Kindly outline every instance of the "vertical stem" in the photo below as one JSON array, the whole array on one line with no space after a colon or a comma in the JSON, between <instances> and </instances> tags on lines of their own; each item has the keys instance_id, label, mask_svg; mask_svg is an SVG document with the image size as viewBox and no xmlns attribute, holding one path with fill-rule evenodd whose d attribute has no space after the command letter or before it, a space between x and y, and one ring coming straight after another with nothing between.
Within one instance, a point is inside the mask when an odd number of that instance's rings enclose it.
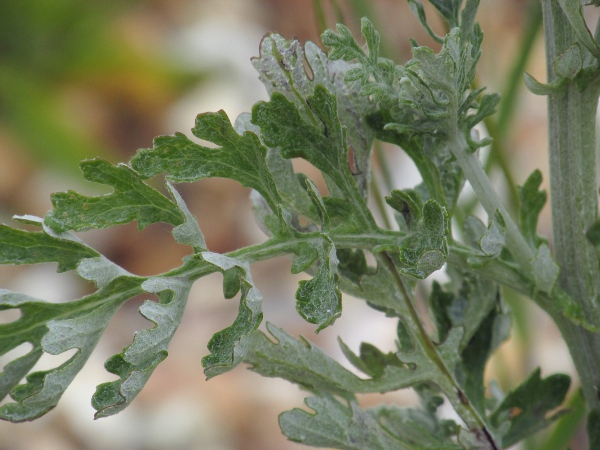
<instances>
[{"instance_id":1,"label":"vertical stem","mask_svg":"<svg viewBox=\"0 0 600 450\"><path fill-rule=\"evenodd\" d=\"M590 323L600 324L600 305L598 301L600 290L600 271L597 252L585 235L586 231L597 219L596 145L595 128L596 112L599 90L596 82L581 92L571 83L559 94L548 96L549 131L549 150L554 253L561 270L559 282L562 288L580 303ZM600 386L600 335L583 329L561 316L554 317L568 345L581 380L582 389L589 408L600 408L598 386ZM548 82L552 82L555 77L553 65L556 57L578 41L557 0L542 0L546 46Z\"/></svg>"}]
</instances>

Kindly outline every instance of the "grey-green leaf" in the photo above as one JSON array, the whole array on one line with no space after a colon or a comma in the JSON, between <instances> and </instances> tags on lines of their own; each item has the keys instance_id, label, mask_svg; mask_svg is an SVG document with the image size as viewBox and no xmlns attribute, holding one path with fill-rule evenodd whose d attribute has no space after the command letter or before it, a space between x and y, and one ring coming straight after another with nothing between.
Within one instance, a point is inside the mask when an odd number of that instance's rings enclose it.
<instances>
[{"instance_id":1,"label":"grey-green leaf","mask_svg":"<svg viewBox=\"0 0 600 450\"><path fill-rule=\"evenodd\" d=\"M527 241L531 248L536 248L540 243L541 239L537 235L537 226L539 215L546 202L547 196L546 191L539 190L542 180L542 175L539 170L535 170L527 179L523 186L518 186L519 204L519 222L523 235Z\"/></svg>"},{"instance_id":2,"label":"grey-green leaf","mask_svg":"<svg viewBox=\"0 0 600 450\"><path fill-rule=\"evenodd\" d=\"M1 398L8 392L14 401L7 403L0 407L0 418L16 422L32 420L44 414L55 407L65 390L86 362L111 318L121 304L129 298L141 292L139 279L121 276L95 293L73 302L53 304L42 302L27 296L6 291L0 292L0 309L19 308L22 314L17 321L0 325L0 351L4 353L27 341L34 346L29 353L9 363L0 377ZM32 367L43 352L57 355L72 349L78 350L71 358L56 368L29 374L24 384L17 384Z\"/></svg>"},{"instance_id":3,"label":"grey-green leaf","mask_svg":"<svg viewBox=\"0 0 600 450\"><path fill-rule=\"evenodd\" d=\"M223 110L216 113L204 113L197 116L193 133L196 137L218 144L221 148L210 148L195 143L181 133L156 138L151 149L140 150L131 160L132 166L145 177L149 178L164 172L172 182L191 182L207 177L220 177L233 179L245 186L253 188L261 194L275 213L282 202L266 162L266 149L255 134L248 131L240 135L235 130Z\"/></svg>"},{"instance_id":4,"label":"grey-green leaf","mask_svg":"<svg viewBox=\"0 0 600 450\"><path fill-rule=\"evenodd\" d=\"M600 59L600 47L599 47L587 26L583 15L582 6L579 0L557 0L578 39L581 44L587 48L596 58Z\"/></svg>"},{"instance_id":5,"label":"grey-green leaf","mask_svg":"<svg viewBox=\"0 0 600 450\"><path fill-rule=\"evenodd\" d=\"M578 44L574 44L562 53L563 54L557 56L554 61L554 70L556 75L560 77L566 78L571 80L574 79L583 67L583 59L580 46Z\"/></svg>"},{"instance_id":6,"label":"grey-green leaf","mask_svg":"<svg viewBox=\"0 0 600 450\"><path fill-rule=\"evenodd\" d=\"M510 447L524 438L539 431L548 426L564 414L564 410L556 412L551 415L548 414L555 409L563 402L569 387L570 379L566 374L555 374L543 379L540 376L539 368L532 373L530 377L514 390L509 393L495 411L491 414L490 418L496 429L500 429L503 422L508 422L509 426L501 441L505 447Z\"/></svg>"},{"instance_id":7,"label":"grey-green leaf","mask_svg":"<svg viewBox=\"0 0 600 450\"><path fill-rule=\"evenodd\" d=\"M543 243L537 249L534 257L531 263L532 271L536 287L536 290L549 294L553 288L559 275L559 267L554 260L547 244Z\"/></svg>"},{"instance_id":8,"label":"grey-green leaf","mask_svg":"<svg viewBox=\"0 0 600 450\"><path fill-rule=\"evenodd\" d=\"M168 346L180 323L192 283L186 279L170 278L152 278L142 283L142 288L148 292L158 294L159 302L146 300L140 308L140 313L148 320L154 323L153 327L136 332L132 343L119 354L113 356L107 360L105 367L108 371L119 376L119 380L102 384L98 386L92 400L92 404L97 411L95 418L105 417L116 414L126 408L133 400L141 390L158 364L166 358Z\"/></svg>"},{"instance_id":9,"label":"grey-green leaf","mask_svg":"<svg viewBox=\"0 0 600 450\"><path fill-rule=\"evenodd\" d=\"M317 447L330 447L351 450L402 450L415 449L415 447L406 444L386 431L371 414L359 408L356 402L352 401L346 406L333 398L324 396L320 397L312 397L305 400L307 406L313 410L314 415L298 408L281 414L279 420L280 426L283 432L290 440L307 445Z\"/></svg>"},{"instance_id":10,"label":"grey-green leaf","mask_svg":"<svg viewBox=\"0 0 600 450\"><path fill-rule=\"evenodd\" d=\"M6 225L0 225L0 246L2 250L0 254L0 264L34 264L46 262L58 262L57 272L63 272L75 269L82 259L100 256L97 252L84 244L79 242L72 236L65 234L56 234L48 229L41 232L29 232L13 228Z\"/></svg>"},{"instance_id":11,"label":"grey-green leaf","mask_svg":"<svg viewBox=\"0 0 600 450\"><path fill-rule=\"evenodd\" d=\"M415 449L430 450L451 450L462 449L452 439L452 433L454 430L433 414L429 412L414 408L398 407L394 405L380 405L376 407L369 409L368 412L375 416L378 420L388 431L404 441L410 442Z\"/></svg>"},{"instance_id":12,"label":"grey-green leaf","mask_svg":"<svg viewBox=\"0 0 600 450\"><path fill-rule=\"evenodd\" d=\"M247 351L247 340L243 339L258 327L263 317L261 306L262 302L262 296L252 282L249 269L243 262L230 257L210 252L202 252L203 259L223 272L233 269L237 269L240 279L241 297L237 316L232 325L214 334L207 345L211 353L202 359L202 363L207 379L231 370L243 360Z\"/></svg>"},{"instance_id":13,"label":"grey-green leaf","mask_svg":"<svg viewBox=\"0 0 600 450\"><path fill-rule=\"evenodd\" d=\"M332 324L334 320L341 315L341 293L338 287L338 276L337 271L338 261L334 244L325 234L320 245L316 250L319 256L319 262L315 276L310 280L303 280L299 282L299 287L296 293L296 308L303 318L309 322L318 325L316 332L320 331L324 328Z\"/></svg>"},{"instance_id":14,"label":"grey-green leaf","mask_svg":"<svg viewBox=\"0 0 600 450\"><path fill-rule=\"evenodd\" d=\"M134 220L138 221L138 228L141 229L152 223L163 222L178 225L184 222L184 217L177 205L150 186L144 183L139 174L129 167L123 164L115 166L99 158L81 162L81 169L86 180L103 184L114 187L114 192L106 195L87 197L73 191L52 194L53 210L45 216L45 223L57 232L86 230L94 228L105 228L120 224L128 223Z\"/></svg>"}]
</instances>

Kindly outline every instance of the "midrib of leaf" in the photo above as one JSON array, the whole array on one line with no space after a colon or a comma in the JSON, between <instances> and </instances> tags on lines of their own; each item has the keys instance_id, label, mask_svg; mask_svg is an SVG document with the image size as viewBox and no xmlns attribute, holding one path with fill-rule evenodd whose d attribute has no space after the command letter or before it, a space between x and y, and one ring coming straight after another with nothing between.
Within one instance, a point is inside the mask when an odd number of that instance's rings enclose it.
<instances>
[{"instance_id":1,"label":"midrib of leaf","mask_svg":"<svg viewBox=\"0 0 600 450\"><path fill-rule=\"evenodd\" d=\"M446 395L455 410L471 431L478 434L482 432L490 450L500 450L500 446L494 439L493 434L480 414L468 400L466 395L437 349L424 327L423 323L412 303L411 296L391 257L386 251L379 258L387 268L395 282L404 299L405 307L409 314L410 320L405 320L406 325L412 328L415 335L420 341L422 346L432 362L439 372L436 382Z\"/></svg>"},{"instance_id":2,"label":"midrib of leaf","mask_svg":"<svg viewBox=\"0 0 600 450\"><path fill-rule=\"evenodd\" d=\"M55 310L62 311L57 313L51 320L71 319L83 315L88 312L95 310L110 303L115 303L124 302L137 295L145 292L140 286L147 278L139 278L127 277L138 282L135 285L125 290L121 290L107 296L103 296L101 292L114 289L112 283L109 284L102 289L94 293L74 301L53 305ZM9 329L13 328L20 334L27 334L31 332L42 324L48 322L47 318L40 321L32 323L30 327L24 328L20 325L19 320L0 326L3 336L7 337L16 334ZM96 301L89 301L96 297ZM18 304L15 308L19 308Z\"/></svg>"}]
</instances>

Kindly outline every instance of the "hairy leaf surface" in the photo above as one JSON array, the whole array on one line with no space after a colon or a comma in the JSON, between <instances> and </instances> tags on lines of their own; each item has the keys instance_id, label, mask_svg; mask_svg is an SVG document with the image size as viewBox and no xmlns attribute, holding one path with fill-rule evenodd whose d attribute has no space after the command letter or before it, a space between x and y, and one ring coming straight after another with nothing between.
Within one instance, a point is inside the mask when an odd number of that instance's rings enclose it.
<instances>
[{"instance_id":1,"label":"hairy leaf surface","mask_svg":"<svg viewBox=\"0 0 600 450\"><path fill-rule=\"evenodd\" d=\"M92 197L84 196L73 191L62 193L56 193L52 195L52 202L54 209L46 215L45 223L56 231L99 229L127 223L137 220L139 230L152 223L164 222L179 226L185 219L176 204L142 181L137 172L123 164L115 166L101 159L94 159L81 162L81 169L86 180L112 186L115 191L110 194Z\"/></svg>"},{"instance_id":2,"label":"hairy leaf surface","mask_svg":"<svg viewBox=\"0 0 600 450\"><path fill-rule=\"evenodd\" d=\"M0 418L17 422L35 419L55 407L65 390L86 362L111 318L122 303L132 296L140 292L140 280L132 277L119 277L95 293L73 302L54 304L48 303L20 294L4 291L0 292L0 310L18 308L22 314L20 318L14 322L0 325L0 350L2 354L28 341L34 348L27 354L8 364L0 376L1 398L9 392L14 402L7 403L0 407ZM17 384L31 369L43 352L57 355L71 349L78 350L68 361L53 369L29 374L24 384Z\"/></svg>"},{"instance_id":3,"label":"hairy leaf surface","mask_svg":"<svg viewBox=\"0 0 600 450\"><path fill-rule=\"evenodd\" d=\"M242 262L226 256L210 252L202 252L202 258L223 272L235 269L238 276L241 293L238 315L231 326L214 334L208 344L208 348L211 353L203 358L202 362L207 378L211 378L234 368L243 360L247 351L247 340L241 339L256 329L262 320L262 296L253 283L250 274L249 268Z\"/></svg>"},{"instance_id":4,"label":"hairy leaf surface","mask_svg":"<svg viewBox=\"0 0 600 450\"><path fill-rule=\"evenodd\" d=\"M165 172L169 180L176 182L191 182L207 177L220 177L233 179L245 186L253 188L263 196L273 211L278 211L281 203L280 197L266 162L266 150L255 134L249 131L240 136L232 126L225 112L221 110L216 113L204 113L197 116L193 134L197 137L222 146L218 148L209 148L193 142L181 132L171 136L164 136L156 138L152 149L141 150L131 160L132 166L145 177L149 178Z\"/></svg>"},{"instance_id":5,"label":"hairy leaf surface","mask_svg":"<svg viewBox=\"0 0 600 450\"><path fill-rule=\"evenodd\" d=\"M126 408L133 400L141 390L158 364L166 358L168 346L181 321L191 285L191 281L172 277L167 279L161 278L152 278L142 283L142 288L148 292L158 294L160 301L156 303L147 299L139 309L141 314L155 325L151 328L136 332L132 343L119 354L113 356L106 361L105 368L110 372L119 376L119 380L99 385L92 399L92 404L97 411L95 418L105 417L116 414Z\"/></svg>"},{"instance_id":6,"label":"hairy leaf surface","mask_svg":"<svg viewBox=\"0 0 600 450\"><path fill-rule=\"evenodd\" d=\"M352 450L400 450L417 448L403 442L389 433L379 424L371 414L359 408L355 401L350 401L348 407L331 397L310 397L305 400L307 406L313 410L312 414L300 409L291 410L280 415L279 422L283 432L290 440L315 447L331 447Z\"/></svg>"}]
</instances>

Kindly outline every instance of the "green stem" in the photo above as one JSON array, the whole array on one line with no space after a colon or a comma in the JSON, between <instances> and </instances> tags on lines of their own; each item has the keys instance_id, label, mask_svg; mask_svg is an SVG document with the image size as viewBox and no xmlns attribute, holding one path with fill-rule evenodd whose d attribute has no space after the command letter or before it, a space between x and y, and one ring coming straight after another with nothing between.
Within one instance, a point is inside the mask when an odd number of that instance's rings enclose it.
<instances>
[{"instance_id":1,"label":"green stem","mask_svg":"<svg viewBox=\"0 0 600 450\"><path fill-rule=\"evenodd\" d=\"M372 194L372 198L374 199L376 207L379 212L383 222L386 229L392 229L392 224L388 215L385 201L377 180L377 177L371 176L370 186L370 190Z\"/></svg>"},{"instance_id":2,"label":"green stem","mask_svg":"<svg viewBox=\"0 0 600 450\"><path fill-rule=\"evenodd\" d=\"M564 92L548 97L551 199L555 257L561 269L559 281L561 287L581 305L590 322L600 324L600 304L597 297L600 292L600 270L597 251L586 238L585 232L597 219L596 143L595 132L596 107L600 91L597 83L593 83L581 92L572 84L566 85ZM600 408L598 389L600 385L600 335L577 326L559 315L554 318L569 348L579 375L585 399L589 408ZM547 56L547 71L550 84L556 77L553 68L555 57L579 41L559 5L555 0L542 0Z\"/></svg>"},{"instance_id":3,"label":"green stem","mask_svg":"<svg viewBox=\"0 0 600 450\"><path fill-rule=\"evenodd\" d=\"M441 356L426 330L413 304L410 294L391 257L387 252L383 252L378 259L389 271L405 303L409 315L405 318L407 325L411 327L413 332L430 359L438 370L443 381L439 386L445 393L455 410L465 423L469 430L475 433L489 445L489 450L497 450L501 448L496 442L482 417L469 401L462 388Z\"/></svg>"},{"instance_id":4,"label":"green stem","mask_svg":"<svg viewBox=\"0 0 600 450\"><path fill-rule=\"evenodd\" d=\"M515 259L528 276L531 272L531 267L530 263L534 256L532 251L522 235L518 226L513 220L505 207L500 200L478 158L476 153L470 152L466 141L463 134L457 131L453 140L450 144L450 149L482 205L490 218L491 220L495 215L496 211L500 212L506 224L506 244Z\"/></svg>"}]
</instances>

